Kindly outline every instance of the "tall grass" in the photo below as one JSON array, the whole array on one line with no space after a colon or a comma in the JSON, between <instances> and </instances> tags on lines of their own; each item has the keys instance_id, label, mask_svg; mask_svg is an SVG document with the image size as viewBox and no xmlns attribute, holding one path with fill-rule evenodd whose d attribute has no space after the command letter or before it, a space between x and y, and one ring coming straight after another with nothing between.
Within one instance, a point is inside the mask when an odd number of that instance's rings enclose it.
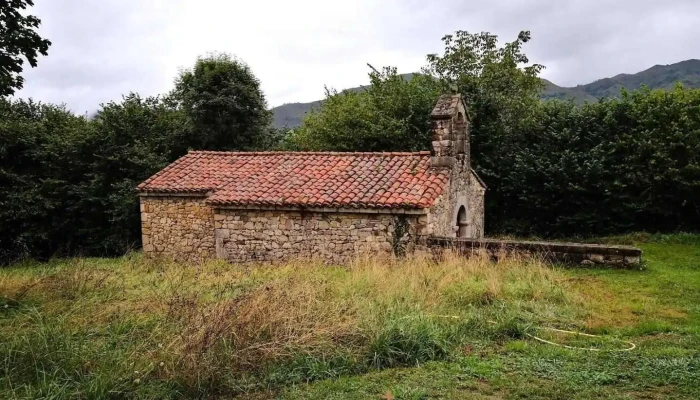
<instances>
[{"instance_id":1,"label":"tall grass","mask_svg":"<svg viewBox=\"0 0 700 400\"><path fill-rule=\"evenodd\" d=\"M230 394L284 384L365 372L371 369L411 365L453 357L480 343L520 336L530 325L548 323L569 324L582 314L580 300L573 295L564 276L534 258L502 257L496 262L481 254L467 259L448 253L439 260L424 258L403 259L359 258L346 267L330 267L309 259L278 265L231 265L219 261L197 266L145 258L137 253L117 260L80 259L55 262L50 265L14 267L0 271L0 397L163 398L191 395Z\"/></svg>"}]
</instances>

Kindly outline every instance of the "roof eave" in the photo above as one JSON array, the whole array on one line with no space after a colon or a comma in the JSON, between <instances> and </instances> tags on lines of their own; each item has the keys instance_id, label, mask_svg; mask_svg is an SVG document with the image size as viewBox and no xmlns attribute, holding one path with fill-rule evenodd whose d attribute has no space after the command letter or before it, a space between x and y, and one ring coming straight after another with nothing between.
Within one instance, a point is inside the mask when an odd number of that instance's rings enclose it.
<instances>
[{"instance_id":1,"label":"roof eave","mask_svg":"<svg viewBox=\"0 0 700 400\"><path fill-rule=\"evenodd\" d=\"M317 206L302 206L282 205L226 204L208 203L211 207L216 209L239 210L286 211L312 212L327 213L351 213L374 214L393 214L424 215L428 213L428 208L391 207L339 207Z\"/></svg>"},{"instance_id":2,"label":"roof eave","mask_svg":"<svg viewBox=\"0 0 700 400\"><path fill-rule=\"evenodd\" d=\"M473 168L470 168L472 175L476 178L479 183L485 190L489 188L488 187L482 179L476 172Z\"/></svg>"},{"instance_id":3,"label":"roof eave","mask_svg":"<svg viewBox=\"0 0 700 400\"><path fill-rule=\"evenodd\" d=\"M209 196L214 192L210 191L153 191L145 190L139 189L141 190L137 190L137 196L140 197L200 197L205 198Z\"/></svg>"}]
</instances>

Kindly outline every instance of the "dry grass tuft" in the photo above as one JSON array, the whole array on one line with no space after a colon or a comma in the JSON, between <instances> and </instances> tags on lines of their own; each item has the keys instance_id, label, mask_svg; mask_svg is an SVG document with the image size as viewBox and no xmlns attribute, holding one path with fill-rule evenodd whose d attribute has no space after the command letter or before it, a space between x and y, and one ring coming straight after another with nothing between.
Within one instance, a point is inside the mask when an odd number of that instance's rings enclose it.
<instances>
[{"instance_id":1,"label":"dry grass tuft","mask_svg":"<svg viewBox=\"0 0 700 400\"><path fill-rule=\"evenodd\" d=\"M151 379L178 382L187 390L201 391L203 387L229 387L254 371L276 370L277 379L305 380L336 373L411 364L444 357L470 340L518 334L520 324L573 320L579 301L570 294L563 275L536 259L510 256L491 261L485 253L467 259L447 252L438 260L423 258L398 259L362 257L345 267L332 267L306 259L280 265L232 265L217 261L196 267L134 255L115 261L85 259L60 262L40 272L7 271L0 274L0 293L22 293L11 329L24 339L10 345L17 350L48 334L22 311L32 309L49 323L63 324L64 330L50 330L50 335L71 335L52 340L83 340L80 357L102 365L118 380L137 364L149 372ZM34 366L20 364L5 372L16 385ZM56 368L73 368L58 362ZM118 356L113 344L118 342Z\"/></svg>"}]
</instances>

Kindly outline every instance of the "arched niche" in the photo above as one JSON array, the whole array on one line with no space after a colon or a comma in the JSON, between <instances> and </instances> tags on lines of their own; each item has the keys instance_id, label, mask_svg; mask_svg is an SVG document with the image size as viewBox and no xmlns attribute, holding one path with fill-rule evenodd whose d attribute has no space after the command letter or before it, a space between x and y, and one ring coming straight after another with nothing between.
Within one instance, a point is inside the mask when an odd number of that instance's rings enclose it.
<instances>
[{"instance_id":1,"label":"arched niche","mask_svg":"<svg viewBox=\"0 0 700 400\"><path fill-rule=\"evenodd\" d=\"M462 238L466 238L469 234L468 229L468 225L467 212L466 208L463 204L459 209L457 216L457 237Z\"/></svg>"}]
</instances>

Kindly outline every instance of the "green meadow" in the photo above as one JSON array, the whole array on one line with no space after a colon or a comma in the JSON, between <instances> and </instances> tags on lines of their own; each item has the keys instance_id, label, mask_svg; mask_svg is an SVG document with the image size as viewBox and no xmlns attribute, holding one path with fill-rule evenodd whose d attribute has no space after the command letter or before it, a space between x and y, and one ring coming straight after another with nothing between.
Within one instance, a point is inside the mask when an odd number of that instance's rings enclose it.
<instances>
[{"instance_id":1,"label":"green meadow","mask_svg":"<svg viewBox=\"0 0 700 400\"><path fill-rule=\"evenodd\" d=\"M216 262L196 266L145 258L139 252L115 259L78 258L53 260L46 263L26 262L0 269L0 399L162 399L173 398L312 399L599 398L622 399L700 398L700 235L644 235L605 238L612 243L636 244L644 250L643 270L591 269L548 265L536 259L508 256L493 261L483 254L466 259L448 253L440 260L420 258L396 259L359 258L348 266L325 266L310 259L284 264L239 265ZM559 330L591 334L586 336Z\"/></svg>"}]
</instances>

